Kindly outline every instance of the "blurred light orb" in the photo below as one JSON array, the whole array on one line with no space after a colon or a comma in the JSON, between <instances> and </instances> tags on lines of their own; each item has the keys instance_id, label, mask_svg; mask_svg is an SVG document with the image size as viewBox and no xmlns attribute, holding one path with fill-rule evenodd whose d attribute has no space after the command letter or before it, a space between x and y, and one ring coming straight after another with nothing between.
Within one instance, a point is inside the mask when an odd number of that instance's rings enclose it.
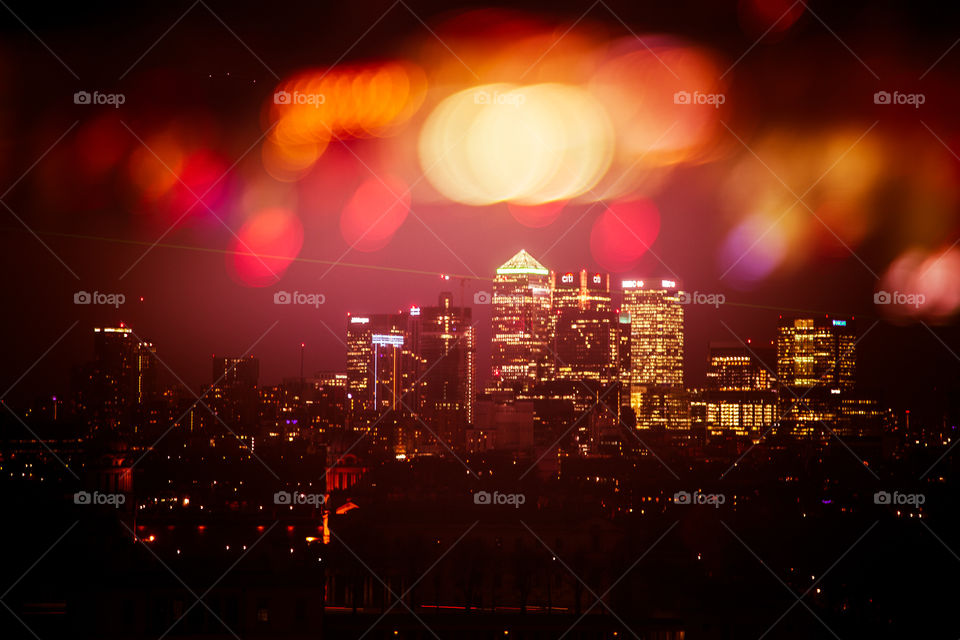
<instances>
[{"instance_id":1,"label":"blurred light orb","mask_svg":"<svg viewBox=\"0 0 960 640\"><path fill-rule=\"evenodd\" d=\"M564 200L559 200L536 205L522 205L511 202L507 203L508 210L514 218L522 225L532 228L540 228L548 226L554 222L558 217L568 202Z\"/></svg>"},{"instance_id":2,"label":"blurred light orb","mask_svg":"<svg viewBox=\"0 0 960 640\"><path fill-rule=\"evenodd\" d=\"M302 249L304 235L302 224L296 215L288 209L275 207L260 211L247 220L239 230L230 245L230 252L227 256L228 271L233 278L244 285L252 287L263 287L276 283Z\"/></svg>"},{"instance_id":3,"label":"blurred light orb","mask_svg":"<svg viewBox=\"0 0 960 640\"><path fill-rule=\"evenodd\" d=\"M281 182L296 182L311 170L327 145L327 139L322 139L318 142L309 142L298 144L279 144L269 138L263 142L261 150L262 161L265 171L272 177Z\"/></svg>"},{"instance_id":4,"label":"blurred light orb","mask_svg":"<svg viewBox=\"0 0 960 640\"><path fill-rule=\"evenodd\" d=\"M428 117L422 128L418 146L421 166L429 182L446 198L469 205L482 206L505 201L527 206L574 198L586 192L597 183L610 165L614 146L613 129L603 107L583 89L569 85L547 83L527 86L504 84L481 85L458 92L441 102Z\"/></svg>"},{"instance_id":5,"label":"blurred light orb","mask_svg":"<svg viewBox=\"0 0 960 640\"><path fill-rule=\"evenodd\" d=\"M167 136L156 136L147 139L147 146L141 145L133 151L128 161L128 172L134 185L147 200L153 201L163 196L177 183L177 178L183 168L185 153L176 141Z\"/></svg>"},{"instance_id":6,"label":"blurred light orb","mask_svg":"<svg viewBox=\"0 0 960 640\"><path fill-rule=\"evenodd\" d=\"M747 34L755 37L764 36L765 40L783 33L789 29L803 14L806 7L804 1L792 0L740 0L738 4L738 11L741 25Z\"/></svg>"},{"instance_id":7,"label":"blurred light orb","mask_svg":"<svg viewBox=\"0 0 960 640\"><path fill-rule=\"evenodd\" d=\"M789 239L784 229L785 221L773 219L765 215L751 215L742 221L729 232L720 250L719 267L724 275L738 287L749 288L767 277L779 266L786 256L789 244Z\"/></svg>"},{"instance_id":8,"label":"blurred light orb","mask_svg":"<svg viewBox=\"0 0 960 640\"><path fill-rule=\"evenodd\" d=\"M375 252L385 247L405 220L410 208L411 200L408 186L400 180L390 175L367 179L357 189L343 209L340 219L340 229L343 238L352 249L364 252Z\"/></svg>"},{"instance_id":9,"label":"blurred light orb","mask_svg":"<svg viewBox=\"0 0 960 640\"><path fill-rule=\"evenodd\" d=\"M938 323L947 321L960 310L960 249L952 247L942 251L929 252L917 249L908 250L895 259L881 277L878 290L874 294L874 306L885 316L895 321L906 321L917 320Z\"/></svg>"},{"instance_id":10,"label":"blurred light orb","mask_svg":"<svg viewBox=\"0 0 960 640\"><path fill-rule=\"evenodd\" d=\"M653 202L645 199L630 201L620 201L610 204L595 222L592 228L590 239L591 252L595 260L604 268L612 272L618 273L632 269L654 243L660 231L660 214Z\"/></svg>"},{"instance_id":11,"label":"blurred light orb","mask_svg":"<svg viewBox=\"0 0 960 640\"><path fill-rule=\"evenodd\" d=\"M644 38L645 47L632 38L611 47L611 54L598 68L590 84L590 90L607 109L617 132L618 160L627 166L633 161L641 159L654 167L698 160L711 147L719 130L720 115L727 106L727 98L720 77L723 71L716 61L705 51L662 36Z\"/></svg>"},{"instance_id":12,"label":"blurred light orb","mask_svg":"<svg viewBox=\"0 0 960 640\"><path fill-rule=\"evenodd\" d=\"M180 171L170 190L167 204L169 215L176 219L188 212L194 217L209 217L225 199L227 190L225 177L230 167L222 157L208 149L199 149L185 158Z\"/></svg>"}]
</instances>

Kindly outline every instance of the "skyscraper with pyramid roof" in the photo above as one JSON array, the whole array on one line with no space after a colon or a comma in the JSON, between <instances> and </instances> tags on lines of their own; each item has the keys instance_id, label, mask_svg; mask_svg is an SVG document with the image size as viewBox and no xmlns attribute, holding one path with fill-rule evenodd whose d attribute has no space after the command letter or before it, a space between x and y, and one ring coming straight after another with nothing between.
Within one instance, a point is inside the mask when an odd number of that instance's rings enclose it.
<instances>
[{"instance_id":1,"label":"skyscraper with pyramid roof","mask_svg":"<svg viewBox=\"0 0 960 640\"><path fill-rule=\"evenodd\" d=\"M552 359L550 349L552 285L551 272L525 250L521 250L497 269L493 287L492 342L492 370L491 387L502 389L528 389L538 382L552 378Z\"/></svg>"}]
</instances>

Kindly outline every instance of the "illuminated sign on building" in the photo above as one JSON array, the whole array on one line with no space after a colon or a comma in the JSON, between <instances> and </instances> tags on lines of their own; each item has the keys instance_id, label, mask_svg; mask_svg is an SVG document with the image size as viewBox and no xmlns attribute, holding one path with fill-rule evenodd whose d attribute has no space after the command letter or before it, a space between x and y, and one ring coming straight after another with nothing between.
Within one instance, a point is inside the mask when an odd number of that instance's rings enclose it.
<instances>
[{"instance_id":1,"label":"illuminated sign on building","mask_svg":"<svg viewBox=\"0 0 960 640\"><path fill-rule=\"evenodd\" d=\"M567 273L562 276L561 281L564 283L573 283L574 281L574 274L571 273Z\"/></svg>"},{"instance_id":2,"label":"illuminated sign on building","mask_svg":"<svg viewBox=\"0 0 960 640\"><path fill-rule=\"evenodd\" d=\"M372 344L380 346L403 346L404 342L404 338L402 335L388 334L372 334L371 338Z\"/></svg>"},{"instance_id":3,"label":"illuminated sign on building","mask_svg":"<svg viewBox=\"0 0 960 640\"><path fill-rule=\"evenodd\" d=\"M845 326L847 325L847 321L843 320L838 320L834 319L832 322L833 326Z\"/></svg>"},{"instance_id":4,"label":"illuminated sign on building","mask_svg":"<svg viewBox=\"0 0 960 640\"><path fill-rule=\"evenodd\" d=\"M669 280L662 280L661 282L661 286L665 288L674 288L677 286L676 285L675 281Z\"/></svg>"},{"instance_id":5,"label":"illuminated sign on building","mask_svg":"<svg viewBox=\"0 0 960 640\"><path fill-rule=\"evenodd\" d=\"M421 312L421 311L420 307L412 306L410 309L410 315L413 316L419 316Z\"/></svg>"},{"instance_id":6,"label":"illuminated sign on building","mask_svg":"<svg viewBox=\"0 0 960 640\"><path fill-rule=\"evenodd\" d=\"M369 318L365 317L352 317L350 320L351 324L366 324L370 322Z\"/></svg>"}]
</instances>

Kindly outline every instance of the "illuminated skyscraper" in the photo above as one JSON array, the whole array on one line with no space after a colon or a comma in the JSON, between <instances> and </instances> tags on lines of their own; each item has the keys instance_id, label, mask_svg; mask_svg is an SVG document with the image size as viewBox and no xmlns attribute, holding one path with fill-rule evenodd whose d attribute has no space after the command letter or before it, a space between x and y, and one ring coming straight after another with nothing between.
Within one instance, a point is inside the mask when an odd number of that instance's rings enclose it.
<instances>
[{"instance_id":1,"label":"illuminated skyscraper","mask_svg":"<svg viewBox=\"0 0 960 640\"><path fill-rule=\"evenodd\" d=\"M555 313L573 309L588 311L611 312L612 308L610 289L610 275L603 273L588 273L585 269L578 272L569 272L557 275L554 288L553 299L553 308Z\"/></svg>"},{"instance_id":2,"label":"illuminated skyscraper","mask_svg":"<svg viewBox=\"0 0 960 640\"><path fill-rule=\"evenodd\" d=\"M631 334L632 383L642 385L666 385L682 388L684 383L683 368L683 351L684 345L683 326L683 308L676 283L670 280L645 281L641 280L625 280L623 284L623 302L622 311L630 316Z\"/></svg>"},{"instance_id":3,"label":"illuminated skyscraper","mask_svg":"<svg viewBox=\"0 0 960 640\"><path fill-rule=\"evenodd\" d=\"M551 280L549 271L525 251L521 250L498 269L494 280L492 326L492 387L503 389L528 389L537 382L552 379L551 330Z\"/></svg>"},{"instance_id":4,"label":"illuminated skyscraper","mask_svg":"<svg viewBox=\"0 0 960 640\"><path fill-rule=\"evenodd\" d=\"M781 387L780 400L780 428L777 435L826 440L831 437L829 432L838 426L842 403L855 386L855 333L852 319L832 318L805 318L785 319L781 317L778 328L777 351L777 373Z\"/></svg>"},{"instance_id":5,"label":"illuminated skyscraper","mask_svg":"<svg viewBox=\"0 0 960 640\"><path fill-rule=\"evenodd\" d=\"M781 383L788 386L804 388L819 386L828 386L843 390L853 389L855 373L855 361L854 346L856 341L852 319L810 318L785 319L781 318L778 329L777 352L777 373Z\"/></svg>"},{"instance_id":6,"label":"illuminated skyscraper","mask_svg":"<svg viewBox=\"0 0 960 640\"><path fill-rule=\"evenodd\" d=\"M707 368L707 388L699 393L695 402L702 407L700 418L709 436L748 436L757 443L775 423L778 409L776 379L771 371L775 364L775 355L772 348L729 343L711 343Z\"/></svg>"},{"instance_id":7,"label":"illuminated skyscraper","mask_svg":"<svg viewBox=\"0 0 960 640\"><path fill-rule=\"evenodd\" d=\"M373 417L387 411L411 411L414 407L414 400L410 395L415 380L416 364L410 332L409 313L396 314L352 315L347 318L347 380L348 402L355 416L364 414Z\"/></svg>"},{"instance_id":8,"label":"illuminated skyscraper","mask_svg":"<svg viewBox=\"0 0 960 640\"><path fill-rule=\"evenodd\" d=\"M612 310L608 274L581 271L562 274L556 277L553 295L553 335L552 348L555 358L555 377L559 380L594 380L603 384L616 383L618 376L618 335L617 316Z\"/></svg>"},{"instance_id":9,"label":"illuminated skyscraper","mask_svg":"<svg viewBox=\"0 0 960 640\"><path fill-rule=\"evenodd\" d=\"M417 390L422 417L449 446L461 446L466 425L474 422L476 395L476 342L475 331L471 324L471 309L455 306L451 292L440 293L438 306L417 309L418 326L417 353L422 371Z\"/></svg>"},{"instance_id":10,"label":"illuminated skyscraper","mask_svg":"<svg viewBox=\"0 0 960 640\"><path fill-rule=\"evenodd\" d=\"M258 419L259 383L259 359L252 356L244 358L222 357L213 356L212 361L212 387L207 396L207 403L227 425L239 425L246 428L254 425Z\"/></svg>"},{"instance_id":11,"label":"illuminated skyscraper","mask_svg":"<svg viewBox=\"0 0 960 640\"><path fill-rule=\"evenodd\" d=\"M775 367L773 349L750 346L746 347L738 343L711 343L709 347L709 357L706 375L708 389L719 391L770 391L775 389L776 378L772 372Z\"/></svg>"},{"instance_id":12,"label":"illuminated skyscraper","mask_svg":"<svg viewBox=\"0 0 960 640\"><path fill-rule=\"evenodd\" d=\"M137 340L131 329L122 325L118 327L94 327L94 361L84 368L78 382L78 404L92 430L126 430L138 432L145 422L148 406L156 398L157 388L154 344Z\"/></svg>"},{"instance_id":13,"label":"illuminated skyscraper","mask_svg":"<svg viewBox=\"0 0 960 640\"><path fill-rule=\"evenodd\" d=\"M630 404L637 416L638 427L682 429L689 427L688 406L684 388L683 361L683 309L677 284L671 280L625 280L623 284L623 300L622 311L630 316L631 366Z\"/></svg>"},{"instance_id":14,"label":"illuminated skyscraper","mask_svg":"<svg viewBox=\"0 0 960 640\"><path fill-rule=\"evenodd\" d=\"M571 310L560 311L556 319L554 349L556 355L555 372L556 378L560 380L594 380L605 385L618 381L619 334L617 314L610 312Z\"/></svg>"}]
</instances>

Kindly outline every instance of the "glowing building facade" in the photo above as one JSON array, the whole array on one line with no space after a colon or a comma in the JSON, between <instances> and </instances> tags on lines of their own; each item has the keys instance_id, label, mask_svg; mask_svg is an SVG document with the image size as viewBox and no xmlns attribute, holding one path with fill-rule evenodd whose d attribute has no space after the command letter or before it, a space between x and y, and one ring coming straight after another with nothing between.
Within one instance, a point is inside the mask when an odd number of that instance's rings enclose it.
<instances>
[{"instance_id":1,"label":"glowing building facade","mask_svg":"<svg viewBox=\"0 0 960 640\"><path fill-rule=\"evenodd\" d=\"M569 272L556 275L554 280L553 307L555 313L571 310L606 312L613 311L610 289L610 274L590 272L584 269L578 272Z\"/></svg>"},{"instance_id":2,"label":"glowing building facade","mask_svg":"<svg viewBox=\"0 0 960 640\"><path fill-rule=\"evenodd\" d=\"M681 429L689 427L688 403L684 389L683 357L684 341L684 317L680 291L675 280L623 280L623 303L621 311L630 317L631 376L630 404L636 413L639 428L666 428Z\"/></svg>"},{"instance_id":3,"label":"glowing building facade","mask_svg":"<svg viewBox=\"0 0 960 640\"><path fill-rule=\"evenodd\" d=\"M830 431L835 430L841 419L841 407L855 387L855 330L852 319L825 317L820 318L806 317L785 319L781 317L778 328L777 349L777 375L780 385L780 415L778 436L808 439L818 438L824 440L831 438Z\"/></svg>"},{"instance_id":4,"label":"glowing building facade","mask_svg":"<svg viewBox=\"0 0 960 640\"><path fill-rule=\"evenodd\" d=\"M785 319L781 317L778 328L777 353L777 375L783 385L801 388L828 386L842 390L853 389L855 377L855 355L854 351L856 339L852 319L828 318L805 318Z\"/></svg>"},{"instance_id":5,"label":"glowing building facade","mask_svg":"<svg viewBox=\"0 0 960 640\"><path fill-rule=\"evenodd\" d=\"M460 446L467 425L475 422L476 394L476 334L471 322L471 309L454 305L452 293L446 292L440 294L438 306L419 308L411 319L416 325L417 353L422 371L417 386L421 417L451 446Z\"/></svg>"},{"instance_id":6,"label":"glowing building facade","mask_svg":"<svg viewBox=\"0 0 960 640\"><path fill-rule=\"evenodd\" d=\"M632 369L631 382L636 385L665 385L682 388L684 381L683 375L684 323L683 307L680 300L680 291L673 280L625 280L623 284L623 302L622 311L630 316L631 331Z\"/></svg>"},{"instance_id":7,"label":"glowing building facade","mask_svg":"<svg viewBox=\"0 0 960 640\"><path fill-rule=\"evenodd\" d=\"M553 373L551 346L551 330L552 287L550 271L522 249L497 270L493 285L492 344L492 365L491 388L496 389L528 389L539 382L552 379Z\"/></svg>"},{"instance_id":8,"label":"glowing building facade","mask_svg":"<svg viewBox=\"0 0 960 640\"><path fill-rule=\"evenodd\" d=\"M618 381L618 371L619 339L617 317L612 308L608 274L581 271L559 274L554 280L553 307L552 349L554 353L555 379L560 380L593 380L606 385Z\"/></svg>"},{"instance_id":9,"label":"glowing building facade","mask_svg":"<svg viewBox=\"0 0 960 640\"><path fill-rule=\"evenodd\" d=\"M388 411L412 410L414 403L411 395L415 381L416 363L409 327L410 313L397 314L349 315L347 323L347 378L348 406L354 416L374 417Z\"/></svg>"},{"instance_id":10,"label":"glowing building facade","mask_svg":"<svg viewBox=\"0 0 960 640\"><path fill-rule=\"evenodd\" d=\"M775 364L775 355L772 348L735 344L713 343L710 347L707 368L707 388L698 396L697 401L702 407L702 418L708 436L732 436L749 437L757 442L776 423L778 412L778 401L775 377L771 371Z\"/></svg>"},{"instance_id":11,"label":"glowing building facade","mask_svg":"<svg viewBox=\"0 0 960 640\"><path fill-rule=\"evenodd\" d=\"M245 429L255 424L258 419L258 411L259 393L258 389L259 375L259 359L252 356L241 358L212 356L212 385L207 397L207 402L220 418L230 425L237 425Z\"/></svg>"},{"instance_id":12,"label":"glowing building facade","mask_svg":"<svg viewBox=\"0 0 960 640\"><path fill-rule=\"evenodd\" d=\"M158 397L155 347L152 343L139 340L131 329L122 325L118 327L94 327L94 348L95 360L80 371L80 378L77 382L79 411L85 416L91 431L114 430L137 432L149 421L148 413L149 405Z\"/></svg>"}]
</instances>

